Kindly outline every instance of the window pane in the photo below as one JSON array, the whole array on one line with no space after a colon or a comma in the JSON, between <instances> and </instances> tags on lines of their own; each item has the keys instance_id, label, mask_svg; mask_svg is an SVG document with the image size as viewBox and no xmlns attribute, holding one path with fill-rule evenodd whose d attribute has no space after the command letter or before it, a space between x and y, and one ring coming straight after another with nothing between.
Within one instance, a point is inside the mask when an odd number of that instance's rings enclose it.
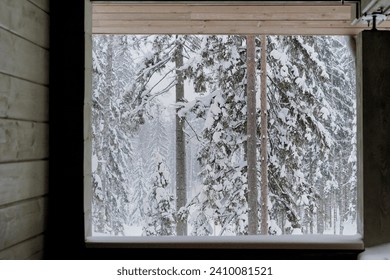
<instances>
[{"instance_id":1,"label":"window pane","mask_svg":"<svg viewBox=\"0 0 390 280\"><path fill-rule=\"evenodd\" d=\"M265 109L260 105L261 45L260 36L255 38L255 65L254 69L256 102L250 101L247 90L249 80L246 36L151 35L146 36L112 35L93 35L93 113L92 117L93 145L92 159L93 183L93 235L161 236L180 235L210 236L254 234L248 231L248 212L253 209L259 224L258 234L262 234L259 227L265 222L269 234L356 234L356 132L355 59L347 37L315 36L267 36L267 87ZM248 158L255 155L257 159L257 188L259 194L253 205L248 178ZM260 119L262 110L267 112L266 167L262 169L261 140L263 136ZM261 217L261 191L263 186L261 170L267 170L267 217ZM248 110L252 104L258 118L257 126L252 134L247 128ZM256 134L257 143L255 151L247 148L248 136Z\"/></svg>"}]
</instances>

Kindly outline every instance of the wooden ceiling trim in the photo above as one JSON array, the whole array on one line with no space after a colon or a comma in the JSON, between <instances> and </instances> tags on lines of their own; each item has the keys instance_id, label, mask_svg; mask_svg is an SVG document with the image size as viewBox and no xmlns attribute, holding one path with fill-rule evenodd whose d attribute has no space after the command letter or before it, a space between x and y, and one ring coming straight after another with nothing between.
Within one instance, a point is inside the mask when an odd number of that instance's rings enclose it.
<instances>
[{"instance_id":1,"label":"wooden ceiling trim","mask_svg":"<svg viewBox=\"0 0 390 280\"><path fill-rule=\"evenodd\" d=\"M272 35L276 34L287 35L293 34L310 35L354 35L365 29L371 29L364 23L352 25L351 17L354 10L354 5L322 5L318 6L298 5L242 5L237 5L165 4L150 5L144 4L93 4L93 33L112 34L220 34L267 34ZM379 29L390 29L390 20L379 26Z\"/></svg>"},{"instance_id":2,"label":"wooden ceiling trim","mask_svg":"<svg viewBox=\"0 0 390 280\"><path fill-rule=\"evenodd\" d=\"M121 19L136 20L143 16L145 20L154 20L169 15L171 20L351 20L351 6L316 6L312 7L304 6L196 6L188 5L184 6L170 5L155 5L151 6L145 5L115 5L99 6L93 7L93 17L97 19L115 19L112 17L118 17Z\"/></svg>"},{"instance_id":3,"label":"wooden ceiling trim","mask_svg":"<svg viewBox=\"0 0 390 280\"><path fill-rule=\"evenodd\" d=\"M151 22L137 21L133 21L129 24L119 21L110 21L103 24L94 21L94 33L108 34L112 33L125 34L274 34L287 35L291 34L312 35L355 35L363 28L351 26L344 26L338 22L327 22L327 27L310 22L291 21L289 22L275 22L272 24L269 22L237 22L234 24L229 22L213 21L192 21L185 25L180 25L180 22L174 21L155 21Z\"/></svg>"}]
</instances>

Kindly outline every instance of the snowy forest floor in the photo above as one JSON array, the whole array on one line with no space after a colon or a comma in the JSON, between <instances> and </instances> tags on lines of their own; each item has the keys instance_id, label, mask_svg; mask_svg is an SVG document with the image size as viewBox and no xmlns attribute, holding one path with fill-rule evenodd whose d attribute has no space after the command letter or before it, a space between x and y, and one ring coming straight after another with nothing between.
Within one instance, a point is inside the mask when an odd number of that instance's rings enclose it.
<instances>
[{"instance_id":1,"label":"snowy forest floor","mask_svg":"<svg viewBox=\"0 0 390 280\"><path fill-rule=\"evenodd\" d=\"M143 231L142 227L138 226L134 226L124 225L124 236L142 236ZM343 235L355 235L356 233L356 224L348 221L344 223L344 228ZM334 235L334 230L333 228L329 228L324 231L324 235ZM105 233L93 232L93 236L112 236L111 234ZM339 229L336 225L336 232L339 232Z\"/></svg>"}]
</instances>

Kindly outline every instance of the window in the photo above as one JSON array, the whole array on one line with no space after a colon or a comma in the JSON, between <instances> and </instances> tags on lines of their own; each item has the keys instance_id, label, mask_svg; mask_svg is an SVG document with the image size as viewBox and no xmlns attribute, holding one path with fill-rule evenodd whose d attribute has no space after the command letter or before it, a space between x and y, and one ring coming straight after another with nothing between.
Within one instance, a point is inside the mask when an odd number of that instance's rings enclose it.
<instances>
[{"instance_id":1,"label":"window","mask_svg":"<svg viewBox=\"0 0 390 280\"><path fill-rule=\"evenodd\" d=\"M249 189L247 159L250 154L246 145L248 134L246 127L248 106L247 97L247 37L238 35L157 35L148 36L114 35L94 35L93 58L92 149L91 155L92 183L92 235L177 235L179 220L186 221L185 235L206 236L248 235ZM356 234L356 115L354 72L354 59L349 49L347 37L295 36L267 36L267 155L266 171L268 184L267 217L263 220L260 205L255 213L259 224L257 234L261 233L261 222L267 221L267 234ZM257 113L256 134L256 186L260 193L262 176L262 140L260 92L261 54L261 36L254 36L255 50L256 104L254 108ZM179 180L186 186L182 205L178 208ZM184 144L180 149L176 140L178 136ZM180 50L183 62L177 59ZM184 96L175 97L180 90ZM176 82L181 76L184 82ZM256 201L262 201L259 194Z\"/></svg>"}]
</instances>

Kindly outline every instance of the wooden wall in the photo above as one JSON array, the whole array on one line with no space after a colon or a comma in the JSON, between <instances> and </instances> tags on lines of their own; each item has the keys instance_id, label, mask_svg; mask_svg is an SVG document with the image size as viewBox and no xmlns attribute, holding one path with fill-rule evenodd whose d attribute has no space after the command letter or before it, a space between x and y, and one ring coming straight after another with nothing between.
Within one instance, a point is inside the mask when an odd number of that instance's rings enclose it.
<instances>
[{"instance_id":1,"label":"wooden wall","mask_svg":"<svg viewBox=\"0 0 390 280\"><path fill-rule=\"evenodd\" d=\"M0 7L0 259L40 259L43 255L43 236L45 229L46 212L48 185L48 120L49 48L49 0L0 0Z\"/></svg>"}]
</instances>

